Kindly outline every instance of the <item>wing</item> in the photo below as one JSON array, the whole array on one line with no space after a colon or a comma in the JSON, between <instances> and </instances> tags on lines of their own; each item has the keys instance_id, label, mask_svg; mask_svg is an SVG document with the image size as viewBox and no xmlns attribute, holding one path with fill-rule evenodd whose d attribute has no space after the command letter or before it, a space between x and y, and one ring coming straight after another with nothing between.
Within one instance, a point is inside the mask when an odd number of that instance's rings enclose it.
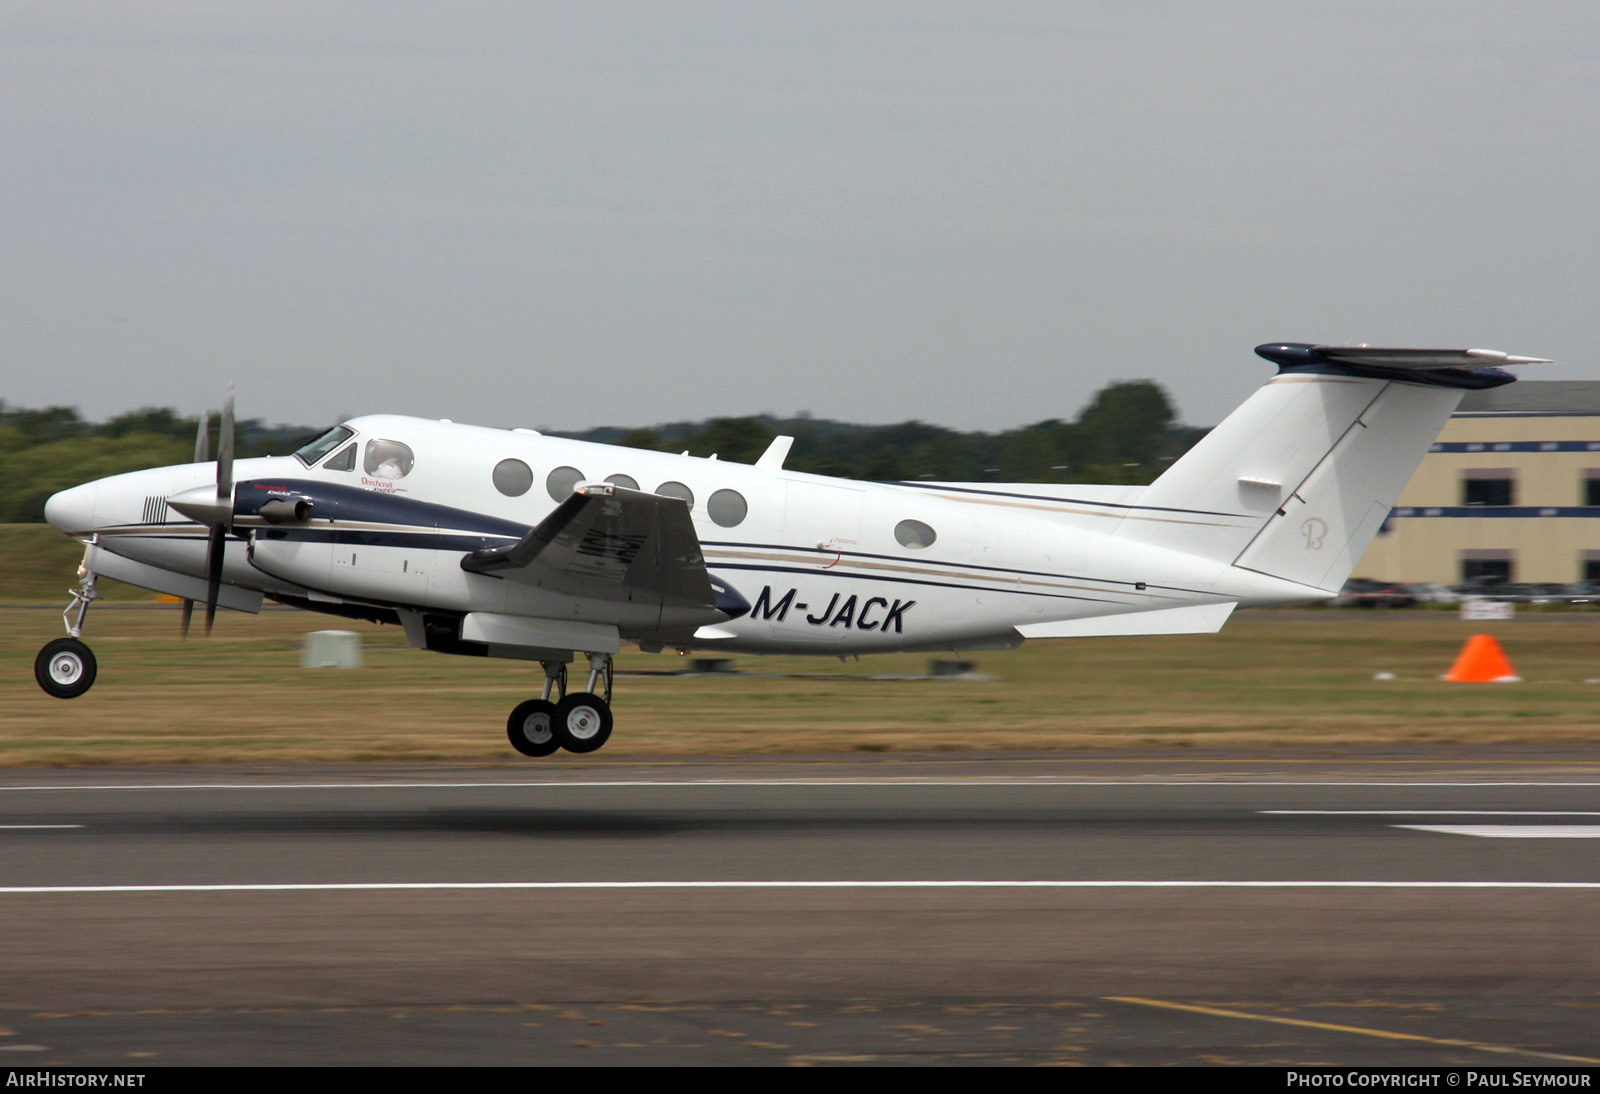
<instances>
[{"instance_id":1,"label":"wing","mask_svg":"<svg viewBox=\"0 0 1600 1094\"><path fill-rule=\"evenodd\" d=\"M499 577L564 595L675 608L722 609L721 601L711 583L685 500L604 484L583 484L518 543L475 551L462 558L461 567L469 572Z\"/></svg>"}]
</instances>

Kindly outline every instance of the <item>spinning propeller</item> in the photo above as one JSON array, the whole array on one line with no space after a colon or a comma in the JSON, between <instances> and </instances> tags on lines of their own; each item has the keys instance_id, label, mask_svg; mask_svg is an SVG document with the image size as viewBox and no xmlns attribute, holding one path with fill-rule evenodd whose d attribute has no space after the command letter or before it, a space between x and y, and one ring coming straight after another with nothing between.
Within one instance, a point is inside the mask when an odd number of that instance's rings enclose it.
<instances>
[{"instance_id":1,"label":"spinning propeller","mask_svg":"<svg viewBox=\"0 0 1600 1094\"><path fill-rule=\"evenodd\" d=\"M233 522L234 396L230 386L220 416L215 488L197 487L168 498L167 504L177 512L210 528L207 553L207 594L205 608L205 628L208 636L212 631L221 582L227 534ZM208 458L209 413L202 416L196 438L195 463L205 462ZM193 601L185 598L182 623L183 635L187 637L193 610Z\"/></svg>"}]
</instances>

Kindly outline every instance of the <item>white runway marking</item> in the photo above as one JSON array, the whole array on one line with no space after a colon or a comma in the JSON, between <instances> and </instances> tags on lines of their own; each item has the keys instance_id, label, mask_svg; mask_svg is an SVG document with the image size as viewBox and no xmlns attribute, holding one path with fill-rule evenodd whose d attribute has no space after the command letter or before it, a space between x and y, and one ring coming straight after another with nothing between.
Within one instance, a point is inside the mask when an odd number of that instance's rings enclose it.
<instances>
[{"instance_id":1,"label":"white runway marking","mask_svg":"<svg viewBox=\"0 0 1600 1094\"><path fill-rule=\"evenodd\" d=\"M37 829L80 829L86 826L81 824L0 824L0 830Z\"/></svg>"},{"instance_id":2,"label":"white runway marking","mask_svg":"<svg viewBox=\"0 0 1600 1094\"><path fill-rule=\"evenodd\" d=\"M1600 816L1600 811L1512 810L1439 809L1419 810L1362 810L1344 809L1322 810L1280 810L1260 810L1261 814L1276 815L1314 815L1385 816Z\"/></svg>"},{"instance_id":3,"label":"white runway marking","mask_svg":"<svg viewBox=\"0 0 1600 1094\"><path fill-rule=\"evenodd\" d=\"M1600 890L1600 882L1391 881L1349 881L1063 880L772 880L658 881L281 883L13 886L0 887L0 895L126 893L326 892L349 891L626 890L849 889L873 890L910 889L1279 889Z\"/></svg>"},{"instance_id":4,"label":"white runway marking","mask_svg":"<svg viewBox=\"0 0 1600 1094\"><path fill-rule=\"evenodd\" d=\"M1438 833L1486 838L1548 839L1553 838L1600 838L1600 825L1394 825L1391 827Z\"/></svg>"},{"instance_id":5,"label":"white runway marking","mask_svg":"<svg viewBox=\"0 0 1600 1094\"><path fill-rule=\"evenodd\" d=\"M1412 1033L1253 1013L1236 1010L1138 997L1113 997L1111 1001L1264 1023L1355 1034L1386 1040L1417 1042L1453 1048L1462 1048L1498 1054L1527 1056L1540 1059L1585 1063L1600 1062L1592 1058L1545 1052L1521 1047L1451 1038L1433 1037Z\"/></svg>"},{"instance_id":6,"label":"white runway marking","mask_svg":"<svg viewBox=\"0 0 1600 1094\"><path fill-rule=\"evenodd\" d=\"M1600 838L1600 825L1468 824L1454 825L1396 824L1388 826L1394 828L1487 838ZM1432 809L1428 810L1262 810L1258 812L1268 815L1403 817L1415 816L1467 817L1598 817L1600 811Z\"/></svg>"}]
</instances>

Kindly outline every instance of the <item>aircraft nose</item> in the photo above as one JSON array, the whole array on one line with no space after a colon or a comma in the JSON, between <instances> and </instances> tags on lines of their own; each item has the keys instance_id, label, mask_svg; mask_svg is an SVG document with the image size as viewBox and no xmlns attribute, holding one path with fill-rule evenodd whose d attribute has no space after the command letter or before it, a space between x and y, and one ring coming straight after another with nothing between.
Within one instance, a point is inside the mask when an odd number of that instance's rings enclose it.
<instances>
[{"instance_id":1,"label":"aircraft nose","mask_svg":"<svg viewBox=\"0 0 1600 1094\"><path fill-rule=\"evenodd\" d=\"M97 483L88 483L56 493L47 500L45 506L45 517L48 523L62 532L76 534L92 531L94 526L94 512L97 489Z\"/></svg>"}]
</instances>

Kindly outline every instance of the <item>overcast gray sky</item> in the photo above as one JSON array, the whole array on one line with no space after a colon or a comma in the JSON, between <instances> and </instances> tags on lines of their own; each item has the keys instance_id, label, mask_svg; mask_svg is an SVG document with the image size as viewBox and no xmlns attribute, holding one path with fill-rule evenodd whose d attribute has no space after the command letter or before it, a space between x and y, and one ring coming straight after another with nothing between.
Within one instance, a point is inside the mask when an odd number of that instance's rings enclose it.
<instances>
[{"instance_id":1,"label":"overcast gray sky","mask_svg":"<svg viewBox=\"0 0 1600 1094\"><path fill-rule=\"evenodd\" d=\"M1167 386L1185 422L1210 425L1271 373L1250 349L1267 340L1485 347L1560 359L1543 379L1600 378L1594 320L1600 260L1600 7L1574 2L1223 2L475 3L0 0L0 397L15 406L75 405L96 420L145 404L199 412L235 382L241 415L314 425L351 413L390 411L493 424L575 428L775 411L880 423L916 418L956 428L996 430L1075 413L1108 380L1150 377Z\"/></svg>"}]
</instances>

